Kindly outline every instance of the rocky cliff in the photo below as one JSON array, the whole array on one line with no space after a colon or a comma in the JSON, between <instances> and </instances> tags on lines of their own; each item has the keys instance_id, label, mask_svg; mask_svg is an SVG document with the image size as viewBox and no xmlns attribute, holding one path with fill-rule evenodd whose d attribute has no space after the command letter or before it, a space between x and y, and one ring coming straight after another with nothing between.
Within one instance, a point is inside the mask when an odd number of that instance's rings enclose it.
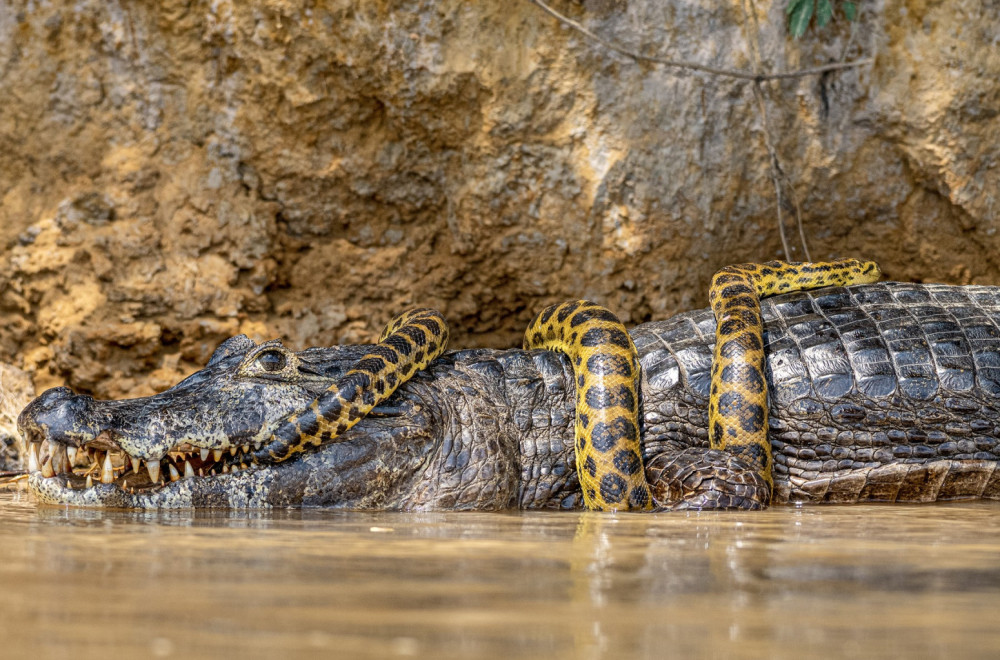
<instances>
[{"instance_id":1,"label":"rocky cliff","mask_svg":"<svg viewBox=\"0 0 1000 660\"><path fill-rule=\"evenodd\" d=\"M28 370L37 389L64 383L106 398L160 391L205 361L219 340L242 331L256 338L284 337L291 346L370 341L390 315L410 305L438 306L454 324L453 345L511 346L536 309L562 298L587 297L609 305L630 324L704 305L710 274L727 263L803 256L789 206L784 208L791 254L783 255L760 112L747 81L641 63L607 50L525 1L211 2L12 2L0 12L0 359ZM759 45L764 71L788 70L856 58L874 58L863 67L764 84L770 132L801 209L803 232L814 259L856 254L877 259L894 279L1000 283L997 192L1000 188L1000 5L969 0L877 0L863 4L855 25L838 22L797 42L786 35L783 2L755 1L758 34L744 15L744 2L694 3L653 0L589 0L552 5L595 33L645 54L748 70L750 45Z\"/></svg>"}]
</instances>

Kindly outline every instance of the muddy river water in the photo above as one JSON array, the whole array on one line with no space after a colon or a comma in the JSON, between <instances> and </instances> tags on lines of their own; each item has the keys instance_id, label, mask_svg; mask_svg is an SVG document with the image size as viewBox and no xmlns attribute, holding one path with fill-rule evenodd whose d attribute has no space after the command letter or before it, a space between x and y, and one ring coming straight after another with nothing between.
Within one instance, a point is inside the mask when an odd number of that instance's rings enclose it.
<instances>
[{"instance_id":1,"label":"muddy river water","mask_svg":"<svg viewBox=\"0 0 1000 660\"><path fill-rule=\"evenodd\" d=\"M1000 502L923 505L777 507L766 512L639 515L528 512L403 514L316 511L140 513L39 507L21 492L0 494L0 571L4 598L0 599L0 658L290 657L355 658L427 657L432 658L821 657L1000 658Z\"/></svg>"}]
</instances>

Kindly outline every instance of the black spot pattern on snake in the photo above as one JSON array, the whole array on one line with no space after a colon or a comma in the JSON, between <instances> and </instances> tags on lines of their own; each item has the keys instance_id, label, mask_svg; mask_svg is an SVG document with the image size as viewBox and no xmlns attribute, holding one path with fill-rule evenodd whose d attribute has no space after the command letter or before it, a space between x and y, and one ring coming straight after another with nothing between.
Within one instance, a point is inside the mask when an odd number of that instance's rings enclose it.
<instances>
[{"instance_id":1,"label":"black spot pattern on snake","mask_svg":"<svg viewBox=\"0 0 1000 660\"><path fill-rule=\"evenodd\" d=\"M630 359L624 355L598 353L587 359L587 369L590 373L601 376L607 376L612 375L624 377L630 377L632 370L632 364Z\"/></svg>"},{"instance_id":2,"label":"black spot pattern on snake","mask_svg":"<svg viewBox=\"0 0 1000 660\"><path fill-rule=\"evenodd\" d=\"M307 410L298 418L298 426L300 434L311 436L314 436L318 434L320 426L320 422L313 410Z\"/></svg>"},{"instance_id":3,"label":"black spot pattern on snake","mask_svg":"<svg viewBox=\"0 0 1000 660\"><path fill-rule=\"evenodd\" d=\"M397 331L397 334L404 337L417 347L422 347L426 345L427 337L423 329L412 326L404 326Z\"/></svg>"},{"instance_id":4,"label":"black spot pattern on snake","mask_svg":"<svg viewBox=\"0 0 1000 660\"><path fill-rule=\"evenodd\" d=\"M384 360L379 356L375 356L371 357L367 357L356 364L355 369L372 375L377 374L385 368L386 364Z\"/></svg>"},{"instance_id":5,"label":"black spot pattern on snake","mask_svg":"<svg viewBox=\"0 0 1000 660\"><path fill-rule=\"evenodd\" d=\"M763 377L759 370L748 364L741 364L731 363L722 369L721 380L727 383L732 384L740 383L745 390L752 393L764 393L765 385ZM713 388L717 387L713 384Z\"/></svg>"},{"instance_id":6,"label":"black spot pattern on snake","mask_svg":"<svg viewBox=\"0 0 1000 660\"><path fill-rule=\"evenodd\" d=\"M408 338L399 334L393 334L382 341L395 352L399 357L408 357L413 349L413 344Z\"/></svg>"},{"instance_id":7,"label":"black spot pattern on snake","mask_svg":"<svg viewBox=\"0 0 1000 660\"><path fill-rule=\"evenodd\" d=\"M649 489L645 487L633 487L629 494L629 498L630 508L638 510L646 509L650 502L650 497L651 497Z\"/></svg>"},{"instance_id":8,"label":"black spot pattern on snake","mask_svg":"<svg viewBox=\"0 0 1000 660\"><path fill-rule=\"evenodd\" d=\"M628 350L631 341L624 329L615 328L597 327L586 331L580 340L580 346L591 348L607 345L611 345Z\"/></svg>"},{"instance_id":9,"label":"black spot pattern on snake","mask_svg":"<svg viewBox=\"0 0 1000 660\"><path fill-rule=\"evenodd\" d=\"M591 442L595 449L601 452L607 452L617 446L620 440L624 439L630 442L639 440L635 424L630 420L624 417L618 417L607 422L598 422L594 424L591 434Z\"/></svg>"},{"instance_id":10,"label":"black spot pattern on snake","mask_svg":"<svg viewBox=\"0 0 1000 660\"><path fill-rule=\"evenodd\" d=\"M742 296L748 299L752 299L753 294L755 293L753 288L746 284L741 283L728 286L722 289L719 295L720 295L729 302Z\"/></svg>"},{"instance_id":11,"label":"black spot pattern on snake","mask_svg":"<svg viewBox=\"0 0 1000 660\"><path fill-rule=\"evenodd\" d=\"M602 409L616 406L631 410L635 408L635 400L634 395L629 387L625 385L621 385L611 388L607 388L595 385L588 388L585 394L585 399L588 405L592 408L598 408Z\"/></svg>"},{"instance_id":12,"label":"black spot pattern on snake","mask_svg":"<svg viewBox=\"0 0 1000 660\"><path fill-rule=\"evenodd\" d=\"M343 403L337 393L328 391L323 393L317 400L318 407L321 414L327 422L335 422L341 413Z\"/></svg>"},{"instance_id":13,"label":"black spot pattern on snake","mask_svg":"<svg viewBox=\"0 0 1000 660\"><path fill-rule=\"evenodd\" d=\"M386 363L396 365L399 361L401 356L399 354L392 346L387 343L383 343L370 348L369 355L380 358Z\"/></svg>"},{"instance_id":14,"label":"black spot pattern on snake","mask_svg":"<svg viewBox=\"0 0 1000 660\"><path fill-rule=\"evenodd\" d=\"M575 302L565 303L559 307L556 315L556 319L560 324L564 323L569 316L578 309L581 304L586 301L577 301Z\"/></svg>"},{"instance_id":15,"label":"black spot pattern on snake","mask_svg":"<svg viewBox=\"0 0 1000 660\"><path fill-rule=\"evenodd\" d=\"M601 496L607 503L620 503L624 498L628 485L626 481L622 476L612 473L608 473L601 478L600 487Z\"/></svg>"},{"instance_id":16,"label":"black spot pattern on snake","mask_svg":"<svg viewBox=\"0 0 1000 660\"><path fill-rule=\"evenodd\" d=\"M638 474L642 468L642 463L640 458L636 452L632 449L621 449L614 455L614 464L617 469L624 474L629 475Z\"/></svg>"}]
</instances>

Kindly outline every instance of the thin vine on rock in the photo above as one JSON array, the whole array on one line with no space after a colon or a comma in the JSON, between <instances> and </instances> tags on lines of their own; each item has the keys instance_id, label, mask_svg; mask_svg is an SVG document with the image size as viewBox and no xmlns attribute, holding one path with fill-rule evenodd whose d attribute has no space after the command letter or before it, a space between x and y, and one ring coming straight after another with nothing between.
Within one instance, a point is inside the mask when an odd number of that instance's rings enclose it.
<instances>
[{"instance_id":1,"label":"thin vine on rock","mask_svg":"<svg viewBox=\"0 0 1000 660\"><path fill-rule=\"evenodd\" d=\"M751 31L748 40L752 71L708 66L700 63L643 55L616 42L604 38L587 29L583 25L556 11L542 0L530 0L534 5L566 26L583 35L593 42L638 62L643 62L705 74L751 81L754 95L760 113L771 176L775 189L779 235L786 258L792 258L785 231L782 211L783 201L783 187L788 189L788 197L794 210L803 253L806 260L811 260L803 231L800 209L793 187L785 174L769 127L766 103L761 82L807 77L834 71L860 67L873 63L874 58L864 58L784 72L766 73L761 69L759 51L759 32L753 0L744 0L743 8L746 30ZM822 27L828 23L833 12L831 0L789 0L787 11L789 18L789 29L796 38L804 32L815 14L817 26ZM856 4L845 1L838 4L850 22L856 17Z\"/></svg>"}]
</instances>

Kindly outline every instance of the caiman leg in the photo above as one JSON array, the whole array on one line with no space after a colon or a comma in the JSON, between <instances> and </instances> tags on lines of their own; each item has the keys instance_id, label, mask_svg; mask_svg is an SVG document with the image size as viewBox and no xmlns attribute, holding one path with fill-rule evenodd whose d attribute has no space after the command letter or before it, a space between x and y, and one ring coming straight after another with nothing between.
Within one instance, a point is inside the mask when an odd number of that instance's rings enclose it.
<instances>
[{"instance_id":1,"label":"caiman leg","mask_svg":"<svg viewBox=\"0 0 1000 660\"><path fill-rule=\"evenodd\" d=\"M289 415L278 423L269 442L254 454L262 462L280 462L308 448L330 442L351 428L379 403L389 397L399 386L445 351L449 335L447 324L439 312L429 309L414 309L400 314L387 325L377 343L337 382L315 399L306 409ZM266 370L284 369L284 357L279 354L269 362L256 355L254 365L263 364Z\"/></svg>"}]
</instances>

